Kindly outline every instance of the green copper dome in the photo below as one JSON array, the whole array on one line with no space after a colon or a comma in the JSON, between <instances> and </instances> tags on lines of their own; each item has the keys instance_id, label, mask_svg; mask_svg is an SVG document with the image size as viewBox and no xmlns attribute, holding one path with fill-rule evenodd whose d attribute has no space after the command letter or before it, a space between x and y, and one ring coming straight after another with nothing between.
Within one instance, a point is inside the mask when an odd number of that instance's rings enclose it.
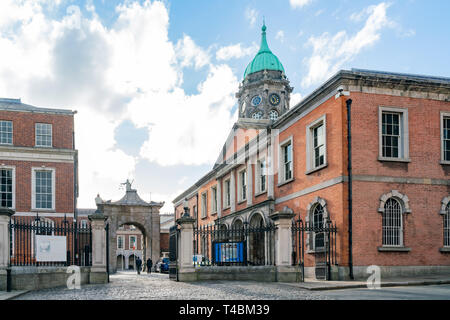
<instances>
[{"instance_id":1,"label":"green copper dome","mask_svg":"<svg viewBox=\"0 0 450 320\"><path fill-rule=\"evenodd\" d=\"M272 53L268 46L266 38L266 27L264 23L262 29L262 34L261 45L259 51L252 61L250 62L245 71L244 76L244 80L247 75L260 71L265 70L270 70L281 71L285 73L284 69L281 63L277 57Z\"/></svg>"}]
</instances>

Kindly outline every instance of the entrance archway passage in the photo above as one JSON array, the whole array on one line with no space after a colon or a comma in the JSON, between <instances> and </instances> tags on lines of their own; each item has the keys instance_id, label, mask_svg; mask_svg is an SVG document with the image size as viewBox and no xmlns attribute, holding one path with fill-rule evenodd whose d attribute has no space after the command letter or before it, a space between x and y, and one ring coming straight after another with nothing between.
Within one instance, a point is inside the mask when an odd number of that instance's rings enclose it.
<instances>
[{"instance_id":1,"label":"entrance archway passage","mask_svg":"<svg viewBox=\"0 0 450 320\"><path fill-rule=\"evenodd\" d=\"M128 180L124 184L126 187L126 194L118 201L112 202L111 200L103 201L98 194L96 201L98 209L102 211L104 215L108 217L109 229L109 249L110 272L114 273L118 270L117 247L117 233L120 226L127 225L132 225L139 229L142 234L142 254L143 266L145 266L145 262L150 256L154 264L159 259L160 251L160 220L159 211L165 202L147 202L141 199L137 193L137 190L131 188L131 184ZM129 268L129 263L127 265L125 260L125 268Z\"/></svg>"}]
</instances>

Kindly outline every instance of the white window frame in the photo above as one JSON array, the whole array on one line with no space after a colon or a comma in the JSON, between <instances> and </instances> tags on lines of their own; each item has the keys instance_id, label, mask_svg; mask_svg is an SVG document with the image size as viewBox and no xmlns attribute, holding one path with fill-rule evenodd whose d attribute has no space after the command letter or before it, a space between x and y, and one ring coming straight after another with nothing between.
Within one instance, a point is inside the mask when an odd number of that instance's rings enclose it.
<instances>
[{"instance_id":1,"label":"white window frame","mask_svg":"<svg viewBox=\"0 0 450 320\"><path fill-rule=\"evenodd\" d=\"M15 166L3 165L1 167L0 165L0 169L12 170L12 207L9 208L15 210L16 206L16 168Z\"/></svg>"},{"instance_id":2,"label":"white window frame","mask_svg":"<svg viewBox=\"0 0 450 320\"><path fill-rule=\"evenodd\" d=\"M441 111L440 114L440 131L441 149L441 164L450 164L450 159L446 160L445 161L444 146L444 118L450 118L450 112Z\"/></svg>"},{"instance_id":3,"label":"white window frame","mask_svg":"<svg viewBox=\"0 0 450 320\"><path fill-rule=\"evenodd\" d=\"M32 173L31 171L32 177L31 193L32 195L32 210L41 211L54 211L55 209L55 201L56 203L55 194L55 168L43 167L32 167ZM51 171L52 173L52 207L50 208L36 208L36 193L35 195L36 180L35 171Z\"/></svg>"},{"instance_id":4,"label":"white window frame","mask_svg":"<svg viewBox=\"0 0 450 320\"><path fill-rule=\"evenodd\" d=\"M231 206L231 178L229 177L223 181L223 197L224 209L230 208ZM227 190L227 182L229 187Z\"/></svg>"},{"instance_id":5,"label":"white window frame","mask_svg":"<svg viewBox=\"0 0 450 320\"><path fill-rule=\"evenodd\" d=\"M207 217L207 191L201 193L201 217L202 219Z\"/></svg>"},{"instance_id":6,"label":"white window frame","mask_svg":"<svg viewBox=\"0 0 450 320\"><path fill-rule=\"evenodd\" d=\"M256 195L259 195L267 192L268 174L267 159L266 157L262 157L257 161L256 168L256 177L255 181L256 187ZM261 187L263 187L261 179L262 179L263 173L261 169L261 165L264 161L265 165L264 167L265 171L265 175L264 173L265 178L264 189Z\"/></svg>"},{"instance_id":7,"label":"white window frame","mask_svg":"<svg viewBox=\"0 0 450 320\"><path fill-rule=\"evenodd\" d=\"M35 146L38 147L50 148L53 147L53 125L49 123L35 123ZM38 125L49 125L50 127L50 145L39 145L38 142L37 135L38 137L37 131Z\"/></svg>"},{"instance_id":8,"label":"white window frame","mask_svg":"<svg viewBox=\"0 0 450 320\"><path fill-rule=\"evenodd\" d=\"M117 249L122 250L126 249L125 248L125 237L122 235L118 235L117 238ZM119 243L119 238L122 239L122 248L120 248Z\"/></svg>"},{"instance_id":9,"label":"white window frame","mask_svg":"<svg viewBox=\"0 0 450 320\"><path fill-rule=\"evenodd\" d=\"M134 244L135 242L136 249L134 250L138 250L137 247L137 236L135 235L129 235L129 250L133 250L132 245L131 237L132 239L133 237L135 239Z\"/></svg>"},{"instance_id":10,"label":"white window frame","mask_svg":"<svg viewBox=\"0 0 450 320\"><path fill-rule=\"evenodd\" d=\"M409 155L409 137L408 114L408 109L404 108L381 106L379 108L379 119L378 123L379 135L379 152L378 161L410 162ZM399 134L400 134L399 145L399 157L383 157L383 146L382 123L382 116L384 112L391 113L396 113L400 115L399 123L400 127Z\"/></svg>"},{"instance_id":11,"label":"white window frame","mask_svg":"<svg viewBox=\"0 0 450 320\"><path fill-rule=\"evenodd\" d=\"M311 123L306 127L306 170L305 174L309 174L324 168L328 165L327 160L327 137L326 118L326 114L322 115L322 116ZM314 130L320 126L323 126L324 138L324 163L318 166L315 165L314 139Z\"/></svg>"},{"instance_id":12,"label":"white window frame","mask_svg":"<svg viewBox=\"0 0 450 320\"><path fill-rule=\"evenodd\" d=\"M387 228L388 227L393 228L392 225L388 226L384 226L382 222L382 247L404 247L404 220L403 222L404 216L404 211L402 201L394 197L392 197L388 199L387 198L386 202L390 200L395 201L398 205L400 208L400 220L399 218L400 223L398 239L399 243L397 244L387 244L383 243L383 238L384 232L383 228ZM386 215L386 208L385 210L382 214L382 218L383 220L385 213Z\"/></svg>"},{"instance_id":13,"label":"white window frame","mask_svg":"<svg viewBox=\"0 0 450 320\"><path fill-rule=\"evenodd\" d=\"M10 143L6 142L1 142L1 133L2 133L0 130L0 145L13 145L14 139L14 126L13 121L9 120L0 120L0 124L2 122L10 122L11 124L11 141ZM0 128L1 130L1 125Z\"/></svg>"},{"instance_id":14,"label":"white window frame","mask_svg":"<svg viewBox=\"0 0 450 320\"><path fill-rule=\"evenodd\" d=\"M294 143L293 136L291 136L282 142L281 142L278 149L278 185L284 184L290 182L294 180ZM292 172L291 178L287 179L285 177L285 173L284 152L284 148L289 144L291 144L292 157L291 162L291 174Z\"/></svg>"},{"instance_id":15,"label":"white window frame","mask_svg":"<svg viewBox=\"0 0 450 320\"><path fill-rule=\"evenodd\" d=\"M217 213L218 204L217 201L218 199L217 194L218 190L217 189L217 185L211 187L211 213L213 214Z\"/></svg>"},{"instance_id":16,"label":"white window frame","mask_svg":"<svg viewBox=\"0 0 450 320\"><path fill-rule=\"evenodd\" d=\"M247 173L246 169L241 169L243 170L238 171L238 202L242 202L246 200L247 200L247 190L248 186L247 181ZM244 174L245 175L244 180L242 176L242 175ZM245 186L245 191L244 189Z\"/></svg>"}]
</instances>

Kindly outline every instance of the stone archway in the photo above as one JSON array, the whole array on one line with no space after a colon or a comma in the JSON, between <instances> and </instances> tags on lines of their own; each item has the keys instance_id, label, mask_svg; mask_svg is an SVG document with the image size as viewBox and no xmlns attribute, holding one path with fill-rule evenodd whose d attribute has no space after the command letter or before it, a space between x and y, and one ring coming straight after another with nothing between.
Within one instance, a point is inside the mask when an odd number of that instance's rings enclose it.
<instances>
[{"instance_id":1,"label":"stone archway","mask_svg":"<svg viewBox=\"0 0 450 320\"><path fill-rule=\"evenodd\" d=\"M141 199L137 193L137 190L131 188L131 184L127 179L126 186L126 193L123 198L116 202L108 201L103 201L98 195L96 201L98 209L102 211L104 215L108 217L109 229L109 254L110 272L114 274L117 270L117 232L120 226L125 225L132 225L138 228L141 232L143 236L143 254L142 258L144 267L146 261L150 256L154 264L159 259L160 253L160 220L159 211L165 202L147 202Z\"/></svg>"}]
</instances>

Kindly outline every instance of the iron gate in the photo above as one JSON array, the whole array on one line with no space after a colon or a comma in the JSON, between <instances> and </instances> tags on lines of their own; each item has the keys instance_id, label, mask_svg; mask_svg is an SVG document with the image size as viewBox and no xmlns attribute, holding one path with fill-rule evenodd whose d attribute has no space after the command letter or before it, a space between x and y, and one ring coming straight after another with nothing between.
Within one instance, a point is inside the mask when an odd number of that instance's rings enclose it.
<instances>
[{"instance_id":1,"label":"iron gate","mask_svg":"<svg viewBox=\"0 0 450 320\"><path fill-rule=\"evenodd\" d=\"M300 219L293 222L292 227L293 250L292 254L293 258L293 265L297 265L301 267L302 271L302 281L304 281L305 254L305 244L307 245L308 253L314 254L313 255L315 274L316 279L323 280L331 280L331 265L337 265L336 252L336 242L337 226L329 220L318 226L308 222L304 222Z\"/></svg>"},{"instance_id":2,"label":"iron gate","mask_svg":"<svg viewBox=\"0 0 450 320\"><path fill-rule=\"evenodd\" d=\"M178 281L178 265L177 261L178 255L178 236L179 232L178 227L177 225L170 227L169 234L169 279L173 280Z\"/></svg>"}]
</instances>

